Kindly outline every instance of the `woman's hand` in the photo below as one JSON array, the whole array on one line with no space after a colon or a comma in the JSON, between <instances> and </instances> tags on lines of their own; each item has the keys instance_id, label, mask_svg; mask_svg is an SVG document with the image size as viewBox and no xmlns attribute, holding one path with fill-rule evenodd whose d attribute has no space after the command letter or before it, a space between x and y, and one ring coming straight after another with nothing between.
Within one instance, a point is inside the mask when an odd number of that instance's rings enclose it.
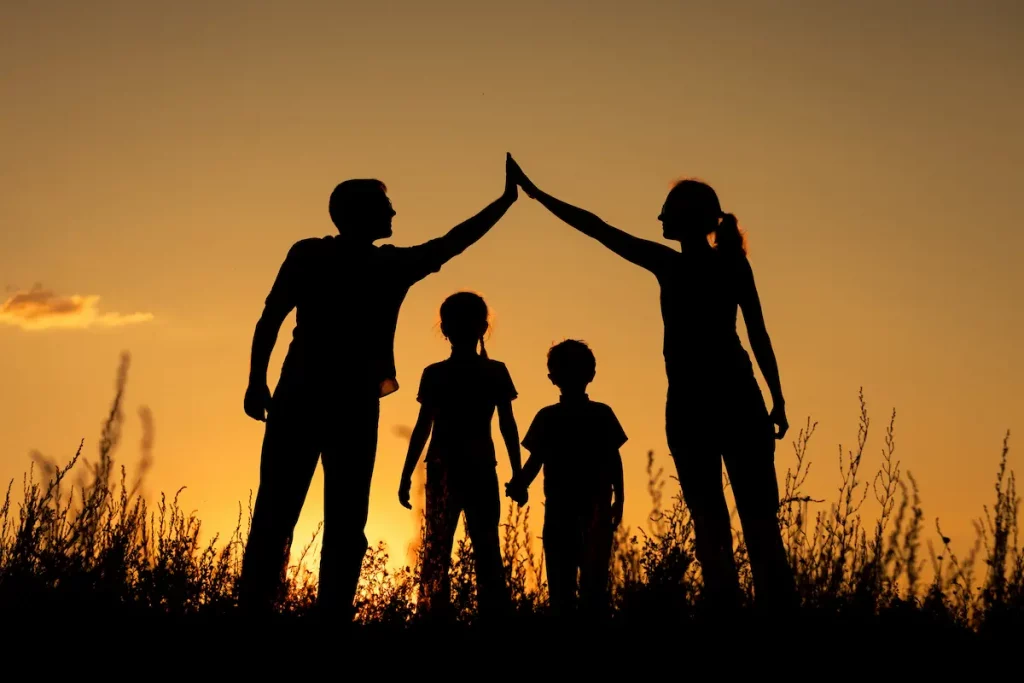
<instances>
[{"instance_id":1,"label":"woman's hand","mask_svg":"<svg viewBox=\"0 0 1024 683\"><path fill-rule=\"evenodd\" d=\"M403 507L411 510L412 508L410 500L411 486L411 478L403 475L398 494L399 501Z\"/></svg>"}]
</instances>

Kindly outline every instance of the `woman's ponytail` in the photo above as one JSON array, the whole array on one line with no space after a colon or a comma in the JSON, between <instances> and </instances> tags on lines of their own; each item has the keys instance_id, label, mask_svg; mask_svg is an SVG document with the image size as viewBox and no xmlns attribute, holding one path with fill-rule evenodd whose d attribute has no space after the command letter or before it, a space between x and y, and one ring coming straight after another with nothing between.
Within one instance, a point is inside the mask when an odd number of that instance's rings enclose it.
<instances>
[{"instance_id":1,"label":"woman's ponytail","mask_svg":"<svg viewBox=\"0 0 1024 683\"><path fill-rule=\"evenodd\" d=\"M722 212L720 221L715 231L715 246L721 252L731 254L746 255L746 242L744 234L739 227L737 218L734 214Z\"/></svg>"},{"instance_id":2,"label":"woman's ponytail","mask_svg":"<svg viewBox=\"0 0 1024 683\"><path fill-rule=\"evenodd\" d=\"M489 358L486 349L485 344L484 337L482 334L479 341L480 347L480 356L485 359Z\"/></svg>"}]
</instances>

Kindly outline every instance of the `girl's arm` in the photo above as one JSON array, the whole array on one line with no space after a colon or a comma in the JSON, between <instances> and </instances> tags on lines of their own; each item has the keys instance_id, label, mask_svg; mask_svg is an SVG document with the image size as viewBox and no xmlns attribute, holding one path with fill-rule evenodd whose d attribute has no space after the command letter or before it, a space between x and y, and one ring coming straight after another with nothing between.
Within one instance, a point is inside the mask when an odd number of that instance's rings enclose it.
<instances>
[{"instance_id":1,"label":"girl's arm","mask_svg":"<svg viewBox=\"0 0 1024 683\"><path fill-rule=\"evenodd\" d=\"M412 475L422 453L432 428L433 416L432 412L426 405L422 405L414 428L410 438L409 446L403 470L399 493L400 504L411 510L410 498L411 482Z\"/></svg>"},{"instance_id":2,"label":"girl's arm","mask_svg":"<svg viewBox=\"0 0 1024 683\"><path fill-rule=\"evenodd\" d=\"M537 200L557 217L584 234L597 240L613 252L633 263L657 274L661 266L666 263L676 252L664 245L636 237L610 225L592 213L562 201L538 189L525 175L514 159L512 172L516 175L517 181L527 195Z\"/></svg>"},{"instance_id":3,"label":"girl's arm","mask_svg":"<svg viewBox=\"0 0 1024 683\"><path fill-rule=\"evenodd\" d=\"M771 416L774 422L779 428L776 438L782 439L788 429L788 423L785 414L785 402L782 391L779 370L773 348L766 326L751 266L745 257L740 261L740 304L752 351L768 385L773 403Z\"/></svg>"},{"instance_id":4,"label":"girl's arm","mask_svg":"<svg viewBox=\"0 0 1024 683\"><path fill-rule=\"evenodd\" d=\"M518 429L510 401L498 403L497 409L499 422L499 428L508 452L513 478L517 477L522 470L521 457Z\"/></svg>"}]
</instances>

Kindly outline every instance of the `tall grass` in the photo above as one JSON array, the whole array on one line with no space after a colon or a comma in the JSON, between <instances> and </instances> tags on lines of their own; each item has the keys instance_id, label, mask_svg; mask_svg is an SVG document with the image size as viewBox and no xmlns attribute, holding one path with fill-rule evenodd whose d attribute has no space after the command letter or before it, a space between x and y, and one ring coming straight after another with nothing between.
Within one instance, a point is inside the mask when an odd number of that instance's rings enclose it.
<instances>
[{"instance_id":1,"label":"tall grass","mask_svg":"<svg viewBox=\"0 0 1024 683\"><path fill-rule=\"evenodd\" d=\"M963 556L955 553L938 522L927 524L918 487L910 472L904 472L896 455L895 411L886 424L879 468L866 476L862 470L871 424L862 392L857 445L839 456L839 487L835 502L814 499L803 490L811 465L809 447L817 424L808 420L793 442L793 460L786 472L779 522L805 611L852 616L899 614L927 623L975 632L1017 630L1024 622L1024 558L1018 534L1019 499L1008 463L1009 432L995 466L995 502L976 523L977 541ZM125 466L116 466L112 456L120 440L128 357L121 359L115 395L101 435L98 463L86 462L81 447L63 467L38 458L21 482L20 502L13 502L14 481L9 485L0 513L0 607L3 611L89 608L163 615L224 615L235 610L241 554L247 537L246 509L241 505L233 534L200 543L200 519L179 507L177 493L150 507L140 491L141 480L129 481ZM648 452L648 491L651 507L645 526L616 532L611 572L612 619L624 624L633 618L679 624L695 616L702 589L700 566L695 557L693 525L677 486ZM381 542L366 552L356 604L356 622L404 626L417 621L419 568L424 544L413 544L412 566L391 570L387 549ZM521 615L544 614L547 601L543 553L538 553L532 526L534 508L509 505L503 523L502 553L516 610ZM289 568L287 592L277 608L284 615L308 614L317 594L309 542ZM451 572L452 600L459 621L472 624L476 614L471 544L465 538L456 545ZM736 533L736 555L747 600L752 600L752 583L741 531ZM878 517L868 520L861 513L868 495L878 504ZM144 436L143 469L150 457ZM44 474L37 482L37 464Z\"/></svg>"}]
</instances>

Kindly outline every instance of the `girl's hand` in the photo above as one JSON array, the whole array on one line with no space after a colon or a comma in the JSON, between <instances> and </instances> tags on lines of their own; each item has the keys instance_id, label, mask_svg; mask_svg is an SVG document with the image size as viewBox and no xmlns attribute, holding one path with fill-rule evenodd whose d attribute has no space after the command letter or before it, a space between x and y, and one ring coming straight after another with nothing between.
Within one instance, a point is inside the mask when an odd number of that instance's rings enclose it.
<instances>
[{"instance_id":1,"label":"girl's hand","mask_svg":"<svg viewBox=\"0 0 1024 683\"><path fill-rule=\"evenodd\" d=\"M400 486L398 494L399 501L403 507L411 510L412 508L410 500L411 484L411 478L409 477L403 476Z\"/></svg>"}]
</instances>

